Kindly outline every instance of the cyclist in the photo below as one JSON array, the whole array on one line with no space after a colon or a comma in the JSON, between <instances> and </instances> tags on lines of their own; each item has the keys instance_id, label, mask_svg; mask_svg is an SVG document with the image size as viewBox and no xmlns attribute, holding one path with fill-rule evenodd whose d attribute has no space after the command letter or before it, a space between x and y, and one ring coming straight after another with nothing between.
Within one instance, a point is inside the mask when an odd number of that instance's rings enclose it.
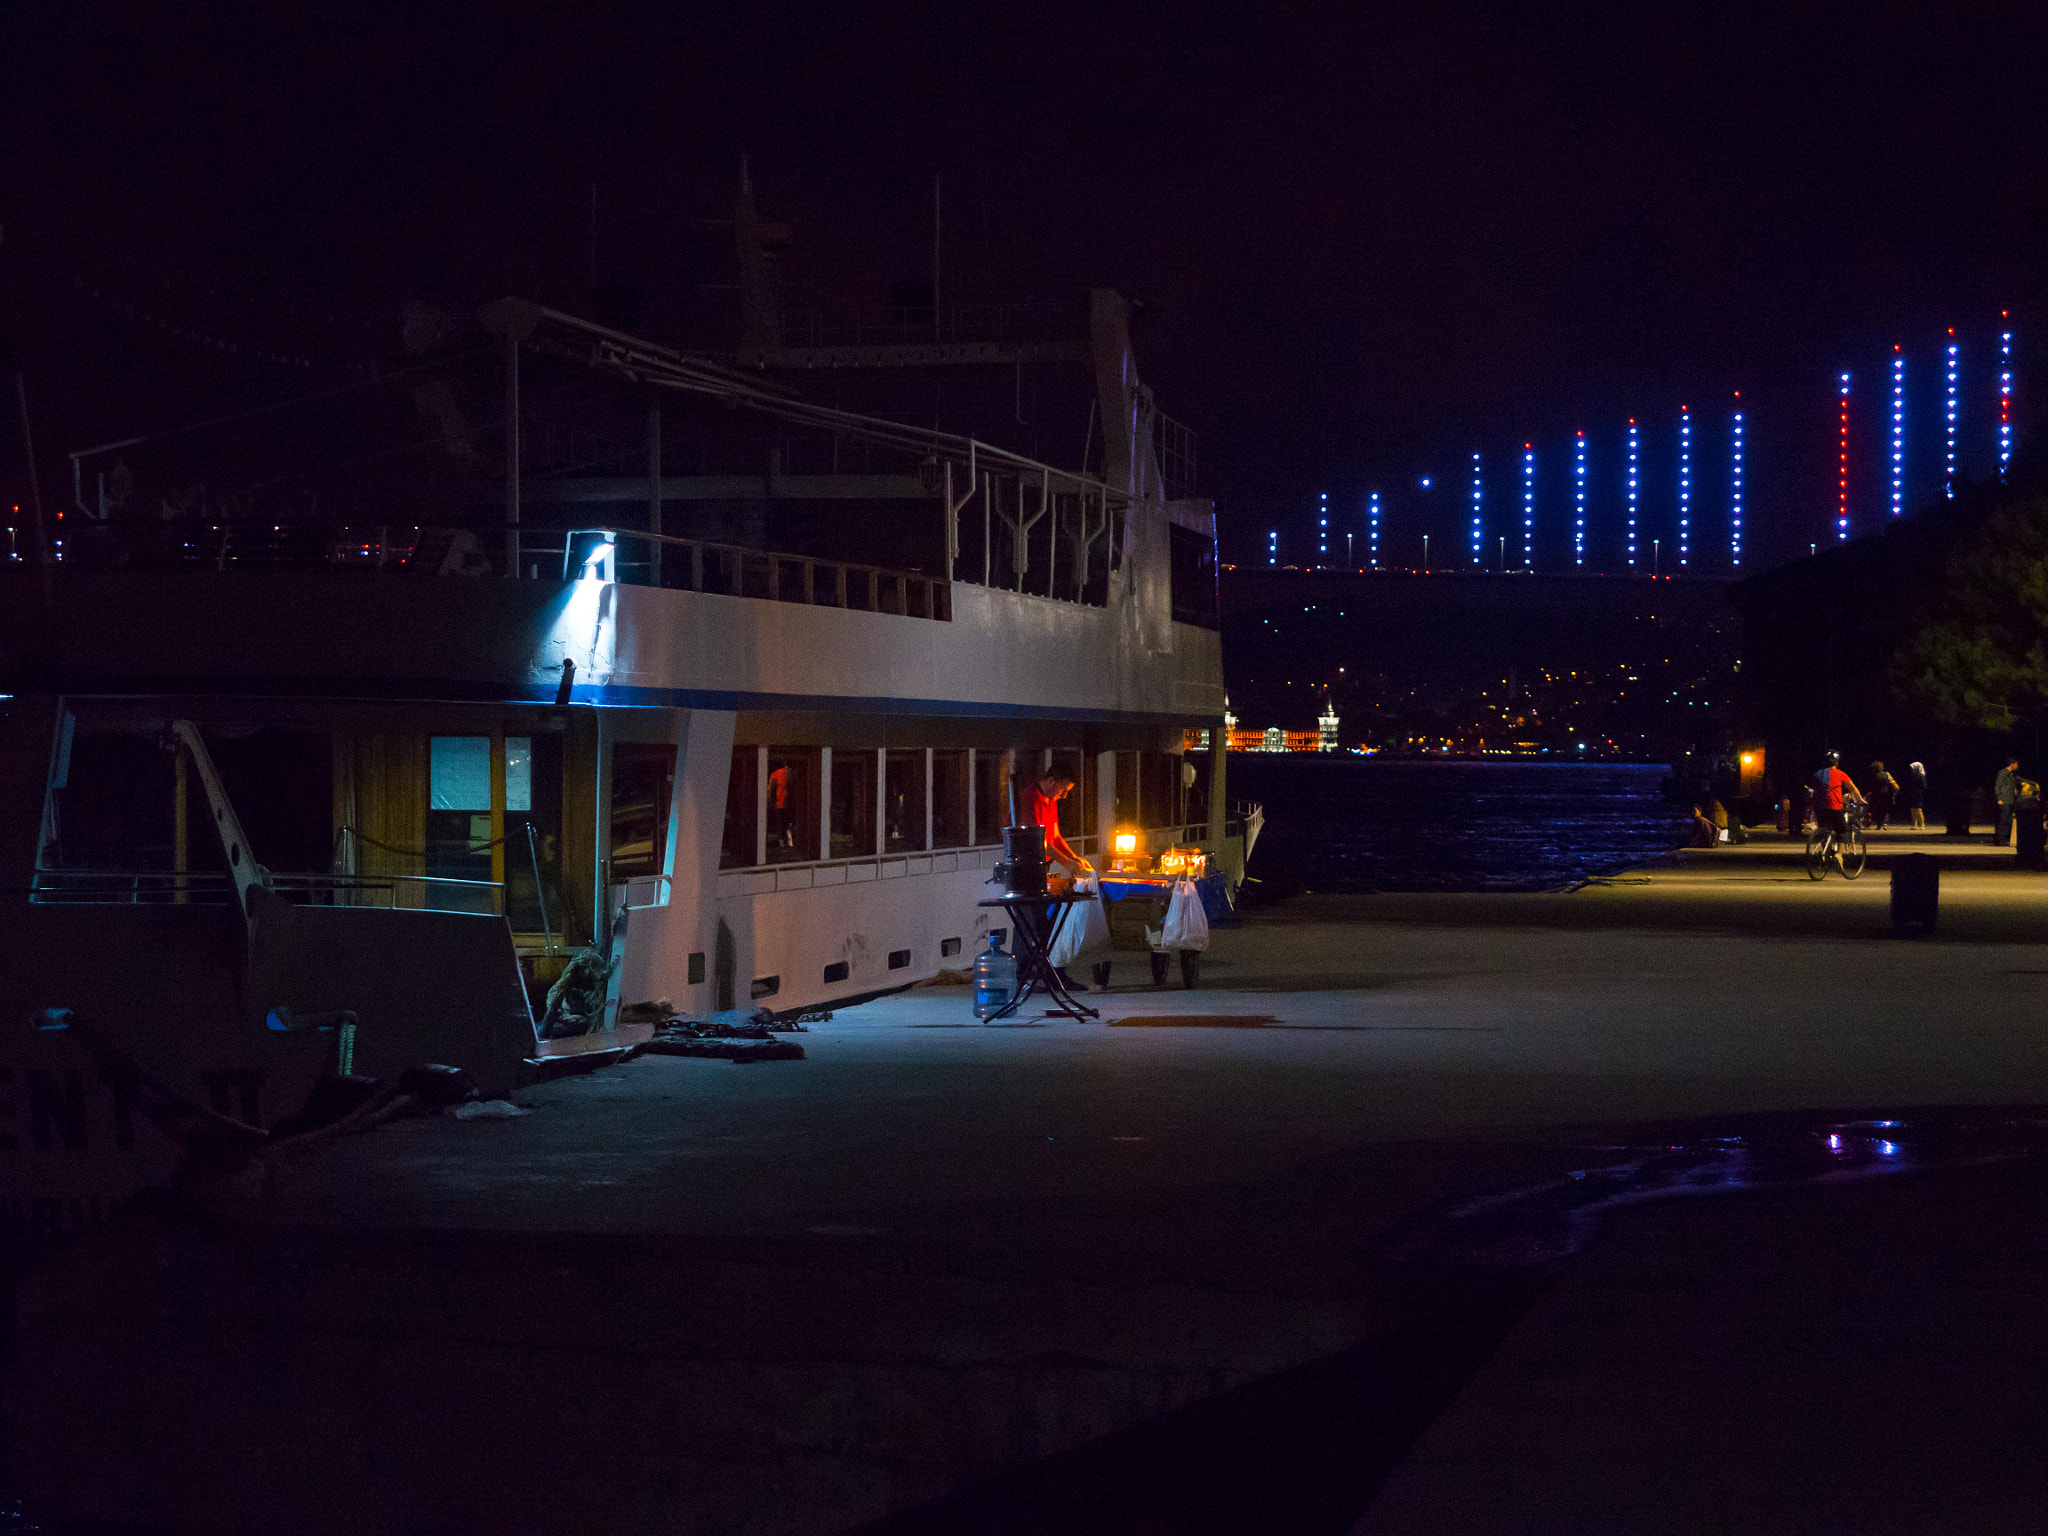
<instances>
[{"instance_id":1,"label":"cyclist","mask_svg":"<svg viewBox=\"0 0 2048 1536\"><path fill-rule=\"evenodd\" d=\"M1821 827L1832 835L1839 848L1848 834L1847 802L1852 800L1859 805L1867 804L1851 779L1839 766L1839 752L1830 751L1827 755L1825 768L1815 778L1817 819Z\"/></svg>"}]
</instances>

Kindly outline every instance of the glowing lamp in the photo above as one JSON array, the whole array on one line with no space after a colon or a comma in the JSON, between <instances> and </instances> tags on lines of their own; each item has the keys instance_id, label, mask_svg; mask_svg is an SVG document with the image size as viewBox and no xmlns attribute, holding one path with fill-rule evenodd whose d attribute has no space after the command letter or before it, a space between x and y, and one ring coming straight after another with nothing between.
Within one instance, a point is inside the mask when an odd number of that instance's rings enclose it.
<instances>
[{"instance_id":1,"label":"glowing lamp","mask_svg":"<svg viewBox=\"0 0 2048 1536\"><path fill-rule=\"evenodd\" d=\"M1199 848L1183 847L1173 847L1160 854L1157 863L1157 871L1162 875L1177 877L1201 878L1206 870L1206 853Z\"/></svg>"},{"instance_id":2,"label":"glowing lamp","mask_svg":"<svg viewBox=\"0 0 2048 1536\"><path fill-rule=\"evenodd\" d=\"M1135 830L1114 832L1111 842L1113 852L1110 866L1113 873L1143 872L1147 865L1147 860L1140 851L1141 836Z\"/></svg>"}]
</instances>

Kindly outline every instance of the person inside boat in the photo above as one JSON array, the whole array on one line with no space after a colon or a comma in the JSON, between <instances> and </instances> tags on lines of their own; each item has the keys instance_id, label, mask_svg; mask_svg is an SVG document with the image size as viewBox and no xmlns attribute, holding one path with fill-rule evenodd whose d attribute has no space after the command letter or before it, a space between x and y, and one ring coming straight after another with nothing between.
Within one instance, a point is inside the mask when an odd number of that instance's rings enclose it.
<instances>
[{"instance_id":1,"label":"person inside boat","mask_svg":"<svg viewBox=\"0 0 2048 1536\"><path fill-rule=\"evenodd\" d=\"M1049 773L1020 784L1019 807L1023 826L1035 825L1044 829L1046 851L1049 859L1066 867L1075 876L1092 873L1092 866L1067 843L1059 828L1058 803L1077 785L1073 777L1062 774Z\"/></svg>"}]
</instances>

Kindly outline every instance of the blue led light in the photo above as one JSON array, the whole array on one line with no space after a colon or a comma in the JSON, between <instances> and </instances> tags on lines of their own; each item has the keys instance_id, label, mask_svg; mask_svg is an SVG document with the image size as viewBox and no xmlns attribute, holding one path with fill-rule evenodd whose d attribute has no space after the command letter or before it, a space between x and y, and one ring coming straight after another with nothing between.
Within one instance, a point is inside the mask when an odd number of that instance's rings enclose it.
<instances>
[{"instance_id":1,"label":"blue led light","mask_svg":"<svg viewBox=\"0 0 2048 1536\"><path fill-rule=\"evenodd\" d=\"M1378 549L1380 526L1380 493L1374 492L1369 495L1369 556L1371 567L1378 568Z\"/></svg>"},{"instance_id":2,"label":"blue led light","mask_svg":"<svg viewBox=\"0 0 2048 1536\"><path fill-rule=\"evenodd\" d=\"M1574 546L1574 566L1583 566L1585 550L1586 463L1586 435L1581 431L1576 435L1574 453L1574 503L1575 513Z\"/></svg>"},{"instance_id":3,"label":"blue led light","mask_svg":"<svg viewBox=\"0 0 2048 1536\"><path fill-rule=\"evenodd\" d=\"M1471 498L1472 511L1471 536L1471 557L1473 566L1481 565L1483 532L1482 525L1482 481L1480 453L1474 452L1472 456L1472 475Z\"/></svg>"},{"instance_id":4,"label":"blue led light","mask_svg":"<svg viewBox=\"0 0 2048 1536\"><path fill-rule=\"evenodd\" d=\"M1278 566L1278 531L1272 529L1269 533L1268 562L1269 566Z\"/></svg>"},{"instance_id":5,"label":"blue led light","mask_svg":"<svg viewBox=\"0 0 2048 1536\"><path fill-rule=\"evenodd\" d=\"M1319 510L1325 514L1319 518L1318 529L1318 564L1327 564L1328 552L1328 540L1327 493L1323 493L1320 498Z\"/></svg>"},{"instance_id":6,"label":"blue led light","mask_svg":"<svg viewBox=\"0 0 2048 1536\"><path fill-rule=\"evenodd\" d=\"M2000 411L1999 430L1999 473L2001 479L2005 478L2012 452L2011 408L2013 391L2013 378L2011 366L2012 344L2012 332L2008 330L2001 333Z\"/></svg>"},{"instance_id":7,"label":"blue led light","mask_svg":"<svg viewBox=\"0 0 2048 1536\"><path fill-rule=\"evenodd\" d=\"M1945 498L1954 499L1957 451L1959 347L1952 340L1947 347L1946 395L1946 446L1944 488Z\"/></svg>"},{"instance_id":8,"label":"blue led light","mask_svg":"<svg viewBox=\"0 0 2048 1536\"><path fill-rule=\"evenodd\" d=\"M1905 383L1905 361L1896 344L1893 365L1891 468L1891 516L1902 516L1904 491L1903 468Z\"/></svg>"},{"instance_id":9,"label":"blue led light","mask_svg":"<svg viewBox=\"0 0 2048 1536\"><path fill-rule=\"evenodd\" d=\"M1690 461L1691 457L1691 432L1689 408L1681 406L1679 436L1678 533L1679 563L1682 568L1689 563L1689 520L1691 489Z\"/></svg>"},{"instance_id":10,"label":"blue led light","mask_svg":"<svg viewBox=\"0 0 2048 1536\"><path fill-rule=\"evenodd\" d=\"M1638 467L1639 445L1639 427L1632 417L1628 423L1628 460L1626 490L1627 508L1627 562L1631 568L1637 564L1637 541L1639 484Z\"/></svg>"},{"instance_id":11,"label":"blue led light","mask_svg":"<svg viewBox=\"0 0 2048 1536\"><path fill-rule=\"evenodd\" d=\"M1743 412L1739 408L1733 412L1731 427L1731 497L1730 502L1731 566L1740 567L1742 559L1744 426Z\"/></svg>"},{"instance_id":12,"label":"blue led light","mask_svg":"<svg viewBox=\"0 0 2048 1536\"><path fill-rule=\"evenodd\" d=\"M1849 538L1848 472L1849 410L1851 375L1845 371L1839 375L1838 500L1837 532L1839 541L1845 541Z\"/></svg>"},{"instance_id":13,"label":"blue led light","mask_svg":"<svg viewBox=\"0 0 2048 1536\"><path fill-rule=\"evenodd\" d=\"M1523 499L1524 571L1533 570L1533 517L1535 501L1535 459L1532 443L1525 443L1523 467L1524 494Z\"/></svg>"}]
</instances>

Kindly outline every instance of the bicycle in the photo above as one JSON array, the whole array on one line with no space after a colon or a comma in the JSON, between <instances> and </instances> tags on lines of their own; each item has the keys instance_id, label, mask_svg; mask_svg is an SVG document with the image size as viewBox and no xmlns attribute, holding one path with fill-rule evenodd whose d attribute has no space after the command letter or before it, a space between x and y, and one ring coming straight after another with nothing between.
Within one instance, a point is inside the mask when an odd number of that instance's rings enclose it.
<instances>
[{"instance_id":1,"label":"bicycle","mask_svg":"<svg viewBox=\"0 0 2048 1536\"><path fill-rule=\"evenodd\" d=\"M1839 839L1831 826L1818 827L1806 844L1806 868L1810 879L1816 881L1825 879L1831 859L1845 880L1854 881L1864 870L1867 858L1867 848L1863 832L1862 805L1851 800L1847 805L1847 831Z\"/></svg>"}]
</instances>

